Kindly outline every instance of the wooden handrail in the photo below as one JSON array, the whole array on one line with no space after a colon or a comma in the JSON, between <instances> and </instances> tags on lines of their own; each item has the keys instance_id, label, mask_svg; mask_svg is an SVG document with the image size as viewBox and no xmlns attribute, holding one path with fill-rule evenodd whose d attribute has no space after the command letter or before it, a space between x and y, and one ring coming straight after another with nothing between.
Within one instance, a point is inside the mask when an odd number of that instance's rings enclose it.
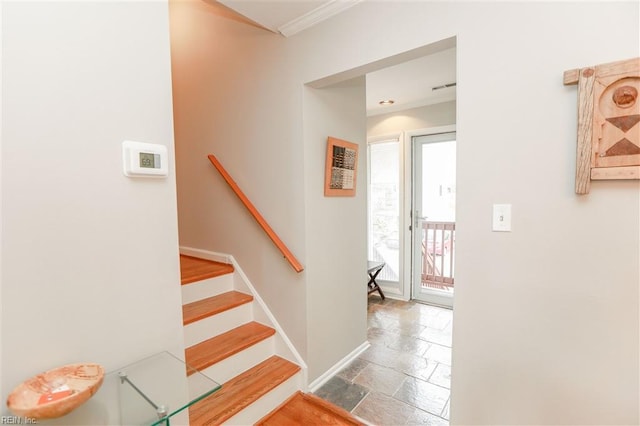
<instances>
[{"instance_id":1,"label":"wooden handrail","mask_svg":"<svg viewBox=\"0 0 640 426\"><path fill-rule=\"evenodd\" d=\"M275 245L281 252L294 269L298 273L305 269L269 225L264 218L243 192L214 155L208 155L208 158L238 197Z\"/></svg>"}]
</instances>

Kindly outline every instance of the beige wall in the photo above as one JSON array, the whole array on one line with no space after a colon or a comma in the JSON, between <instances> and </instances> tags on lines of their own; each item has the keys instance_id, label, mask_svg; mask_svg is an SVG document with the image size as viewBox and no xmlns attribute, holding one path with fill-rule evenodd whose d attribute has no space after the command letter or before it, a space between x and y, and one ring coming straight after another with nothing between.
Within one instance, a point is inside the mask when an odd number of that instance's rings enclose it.
<instances>
[{"instance_id":1,"label":"beige wall","mask_svg":"<svg viewBox=\"0 0 640 426\"><path fill-rule=\"evenodd\" d=\"M305 88L306 81L300 71L299 51L292 49L287 39L260 29L223 19L211 13L207 3L196 1L171 3L171 23L180 243L185 246L232 254L239 262L309 366L309 381L314 380L346 355L362 344L366 338L365 298L366 274L366 187L364 178L360 181L355 198L324 198L323 191L326 139L330 135L364 144L366 135L363 77L355 86L320 89ZM295 273L256 224L206 159L209 153L217 156L250 199L306 268L300 275ZM365 176L365 156L360 156L361 176Z\"/></svg>"},{"instance_id":2,"label":"beige wall","mask_svg":"<svg viewBox=\"0 0 640 426\"><path fill-rule=\"evenodd\" d=\"M231 254L235 257L285 330L302 356L306 355L307 324L306 285L307 270L298 275L283 258L209 162L206 155L215 155L302 264L306 266L305 239L302 123L300 119L302 104L302 86L295 77L295 69L283 38L267 31L216 16L204 1L176 1L170 3L172 57L180 245Z\"/></svg>"},{"instance_id":3,"label":"beige wall","mask_svg":"<svg viewBox=\"0 0 640 426\"><path fill-rule=\"evenodd\" d=\"M366 283L365 275L367 258L366 235L366 134L365 79L361 77L338 86L319 89L304 88L304 116L311 118L304 121L305 161L305 209L307 248L307 307L308 329L307 342L309 377L313 380L328 370L337 362L366 341ZM352 197L324 197L323 192L327 135L360 144L359 150L356 195Z\"/></svg>"},{"instance_id":4,"label":"beige wall","mask_svg":"<svg viewBox=\"0 0 640 426\"><path fill-rule=\"evenodd\" d=\"M173 153L173 137L167 2L2 2L2 245L1 356L2 402L20 381L50 368L74 362L100 362L108 371L163 350L182 350L182 338L176 208L175 177L172 153L167 180L135 180L123 176L121 142L127 139L163 144Z\"/></svg>"},{"instance_id":5,"label":"beige wall","mask_svg":"<svg viewBox=\"0 0 640 426\"><path fill-rule=\"evenodd\" d=\"M367 136L370 137L412 130L426 129L426 128L450 125L456 124L456 101L447 102L415 108L384 114L380 114L367 117Z\"/></svg>"}]
</instances>

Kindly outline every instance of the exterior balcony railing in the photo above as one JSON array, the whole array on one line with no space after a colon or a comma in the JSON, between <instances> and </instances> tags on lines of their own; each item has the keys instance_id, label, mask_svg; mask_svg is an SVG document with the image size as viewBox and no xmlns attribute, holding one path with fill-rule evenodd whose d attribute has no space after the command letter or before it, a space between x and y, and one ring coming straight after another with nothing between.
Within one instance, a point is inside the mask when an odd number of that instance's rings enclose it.
<instances>
[{"instance_id":1,"label":"exterior balcony railing","mask_svg":"<svg viewBox=\"0 0 640 426\"><path fill-rule=\"evenodd\" d=\"M455 222L444 222L422 221L422 255L421 278L423 287L442 289L451 289L454 285L454 274L455 258L454 254L455 234Z\"/></svg>"}]
</instances>

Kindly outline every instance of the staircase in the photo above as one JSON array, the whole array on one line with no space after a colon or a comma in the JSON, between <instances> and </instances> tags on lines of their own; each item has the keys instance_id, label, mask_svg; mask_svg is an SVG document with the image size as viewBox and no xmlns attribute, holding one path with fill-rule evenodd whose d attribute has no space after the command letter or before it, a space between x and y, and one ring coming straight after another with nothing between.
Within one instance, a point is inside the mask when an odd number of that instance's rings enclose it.
<instances>
[{"instance_id":1,"label":"staircase","mask_svg":"<svg viewBox=\"0 0 640 426\"><path fill-rule=\"evenodd\" d=\"M282 339L257 304L250 292L243 291L242 279L232 265L181 255L183 314L186 363L222 385L221 389L193 405L189 411L190 424L194 426L219 424L242 425L254 424L284 402L297 391L303 388L304 382L300 366L293 362L295 356L283 349ZM256 317L262 318L261 322L255 321Z\"/></svg>"}]
</instances>

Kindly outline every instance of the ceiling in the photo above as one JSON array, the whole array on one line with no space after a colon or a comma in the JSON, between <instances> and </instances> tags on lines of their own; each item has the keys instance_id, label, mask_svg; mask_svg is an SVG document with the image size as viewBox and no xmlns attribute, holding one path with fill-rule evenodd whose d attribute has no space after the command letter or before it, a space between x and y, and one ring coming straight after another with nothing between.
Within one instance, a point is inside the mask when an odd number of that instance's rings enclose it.
<instances>
[{"instance_id":1,"label":"ceiling","mask_svg":"<svg viewBox=\"0 0 640 426\"><path fill-rule=\"evenodd\" d=\"M456 86L434 90L434 87L442 86L456 82L456 47L429 55L370 73L366 75L367 116L382 114L412 108L456 100ZM379 104L380 101L389 99L394 100L394 104L384 106Z\"/></svg>"},{"instance_id":2,"label":"ceiling","mask_svg":"<svg viewBox=\"0 0 640 426\"><path fill-rule=\"evenodd\" d=\"M456 86L433 91L434 87L455 83L456 79L456 48L454 47L395 65L367 74L367 115L378 115L428 105L455 100L456 96ZM216 0L221 4L241 15L250 21L268 30L288 37L305 30L355 5L362 0ZM390 99L395 101L392 105L381 106L378 102ZM204 0L211 4L215 2Z\"/></svg>"}]
</instances>

